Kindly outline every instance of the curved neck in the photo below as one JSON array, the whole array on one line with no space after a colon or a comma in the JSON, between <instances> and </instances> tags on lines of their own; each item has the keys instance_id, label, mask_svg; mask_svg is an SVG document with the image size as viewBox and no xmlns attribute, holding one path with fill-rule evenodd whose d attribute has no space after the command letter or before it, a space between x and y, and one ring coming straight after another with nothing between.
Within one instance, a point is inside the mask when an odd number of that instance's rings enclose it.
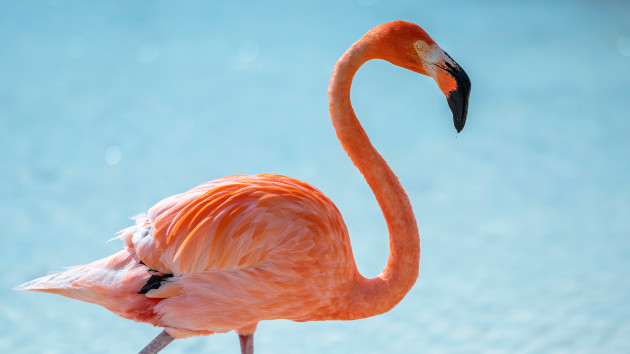
<instances>
[{"instance_id":1,"label":"curved neck","mask_svg":"<svg viewBox=\"0 0 630 354\"><path fill-rule=\"evenodd\" d=\"M388 311L396 305L412 287L418 277L420 250L420 241L416 222L409 199L397 178L385 161L372 145L356 116L350 102L350 90L353 77L361 65L369 60L379 58L379 54L374 52L374 46L370 46L370 37L365 37L350 47L336 64L328 90L332 123L343 148L369 184L384 215L388 227L390 252L386 267L380 275L372 279L366 279L357 272L356 276L344 303L349 319L368 317Z\"/></svg>"}]
</instances>

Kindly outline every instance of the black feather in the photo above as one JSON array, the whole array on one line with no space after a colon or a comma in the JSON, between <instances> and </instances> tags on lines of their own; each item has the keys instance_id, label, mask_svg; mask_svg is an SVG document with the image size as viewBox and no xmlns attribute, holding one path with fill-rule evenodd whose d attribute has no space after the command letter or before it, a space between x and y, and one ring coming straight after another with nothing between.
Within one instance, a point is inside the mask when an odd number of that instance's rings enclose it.
<instances>
[{"instance_id":1,"label":"black feather","mask_svg":"<svg viewBox=\"0 0 630 354\"><path fill-rule=\"evenodd\" d=\"M173 277L173 274L166 274L162 275L152 275L148 280L146 284L142 287L140 291L138 291L138 294L145 294L149 291L153 289L157 289L161 286L161 282L164 281L169 278Z\"/></svg>"}]
</instances>

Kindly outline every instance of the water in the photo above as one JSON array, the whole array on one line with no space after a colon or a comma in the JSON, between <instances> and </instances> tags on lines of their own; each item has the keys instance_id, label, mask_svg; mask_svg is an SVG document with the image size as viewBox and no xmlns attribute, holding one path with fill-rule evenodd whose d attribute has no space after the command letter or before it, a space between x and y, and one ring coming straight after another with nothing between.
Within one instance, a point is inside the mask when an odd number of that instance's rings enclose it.
<instances>
[{"instance_id":1,"label":"water","mask_svg":"<svg viewBox=\"0 0 630 354\"><path fill-rule=\"evenodd\" d=\"M346 48L374 25L400 18L420 24L470 74L472 89L468 121L460 139L455 140L447 102L431 80L381 62L368 62L355 79L352 102L368 133L407 188L420 224L422 249L420 280L399 306L387 314L360 321L299 323L276 321L262 322L256 335L256 353L289 353L548 352L623 353L630 351L630 166L627 132L630 65L628 54L630 3L619 1L448 2L385 1L232 3L224 2L87 2L59 1L44 2L0 1L0 200L1 277L0 282L0 353L132 352L144 346L160 330L119 318L100 307L48 294L13 292L12 286L70 265L86 263L119 250L120 242L104 243L132 222L127 218L147 209L158 200L211 179L235 173L279 173L306 180L323 190L340 208L348 224L359 269L367 276L377 275L387 262L386 228L371 192L340 149L329 122L326 89L333 65ZM239 352L234 333L174 342L165 352Z\"/></svg>"}]
</instances>

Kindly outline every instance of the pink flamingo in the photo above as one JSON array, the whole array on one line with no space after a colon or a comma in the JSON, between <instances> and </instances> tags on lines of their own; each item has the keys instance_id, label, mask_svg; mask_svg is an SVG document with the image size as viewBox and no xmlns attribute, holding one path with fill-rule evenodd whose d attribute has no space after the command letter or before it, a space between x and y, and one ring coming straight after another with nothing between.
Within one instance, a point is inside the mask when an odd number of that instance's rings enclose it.
<instances>
[{"instance_id":1,"label":"pink flamingo","mask_svg":"<svg viewBox=\"0 0 630 354\"><path fill-rule=\"evenodd\" d=\"M419 271L420 243L417 225L408 197L393 172L372 145L356 117L350 102L350 90L353 77L361 65L370 59L383 59L393 64L433 78L447 98L457 132L462 130L466 121L470 82L465 72L416 24L395 20L374 28L349 48L336 64L329 86L329 105L333 124L343 148L369 184L384 215L389 233L390 252L386 268L376 278L367 279L359 273L354 260L347 230L341 215L330 199L309 184L281 175L237 175L210 181L189 191L160 201L145 214L136 218L136 224L118 233L125 245L122 251L98 261L27 282L17 289L54 293L100 305L123 317L165 328L142 352L158 352L174 339L235 330L239 335L242 354L253 354L253 333L261 320L286 319L295 321L352 320L376 315L389 311L405 296L415 282Z\"/></svg>"}]
</instances>

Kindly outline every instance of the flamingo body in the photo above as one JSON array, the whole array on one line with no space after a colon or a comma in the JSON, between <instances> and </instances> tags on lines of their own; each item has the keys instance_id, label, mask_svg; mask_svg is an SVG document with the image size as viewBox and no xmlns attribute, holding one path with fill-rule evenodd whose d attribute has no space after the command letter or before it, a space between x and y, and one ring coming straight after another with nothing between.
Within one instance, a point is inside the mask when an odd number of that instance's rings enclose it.
<instances>
[{"instance_id":1,"label":"flamingo body","mask_svg":"<svg viewBox=\"0 0 630 354\"><path fill-rule=\"evenodd\" d=\"M51 292L101 305L123 317L167 328L169 333L176 338L242 329L244 333L254 328L260 320L284 318L298 321L335 319L343 309L332 306L357 274L346 227L337 208L322 192L307 184L288 177L276 175L243 175L221 178L201 185L187 192L164 199L151 208L148 214L136 217L136 225L121 231L118 235L125 241L125 250L87 265L37 279L24 285L29 290ZM151 277L172 274L143 295L137 293Z\"/></svg>"},{"instance_id":2,"label":"flamingo body","mask_svg":"<svg viewBox=\"0 0 630 354\"><path fill-rule=\"evenodd\" d=\"M409 199L394 173L373 146L359 122L350 103L350 90L353 77L362 64L371 59L386 60L396 65L433 78L447 98L457 132L462 129L466 120L470 82L464 71L417 25L400 20L375 27L349 48L335 66L328 91L332 123L343 148L369 184L386 220L389 236L390 252L386 268L376 278L366 279L360 275L354 261L347 229L337 208L325 195L310 185L288 177L276 175L230 176L203 184L187 192L164 199L149 210L148 215L137 216L135 225L118 233L125 245L123 250L111 256L89 264L37 279L22 285L18 289L50 292L98 304L123 317L165 328L167 334L156 337L177 338L236 330L241 336L242 353L253 353L253 334L260 320L285 319L297 321L357 319L384 313L400 302L416 281L419 269L420 241L416 222ZM169 343L165 340L151 343L148 347L160 349Z\"/></svg>"}]
</instances>

